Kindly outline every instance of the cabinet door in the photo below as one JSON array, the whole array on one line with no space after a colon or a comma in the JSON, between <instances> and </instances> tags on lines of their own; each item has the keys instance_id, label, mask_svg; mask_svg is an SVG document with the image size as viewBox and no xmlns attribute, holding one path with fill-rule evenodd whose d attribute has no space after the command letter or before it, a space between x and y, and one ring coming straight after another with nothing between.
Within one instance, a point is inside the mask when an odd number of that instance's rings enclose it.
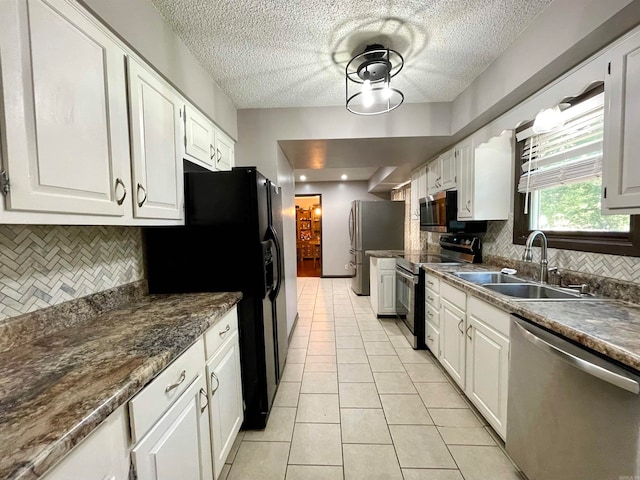
<instances>
[{"instance_id":1,"label":"cabinet door","mask_svg":"<svg viewBox=\"0 0 640 480\"><path fill-rule=\"evenodd\" d=\"M427 169L427 194L431 195L441 190L439 182L440 182L440 163L438 159L437 159L428 164Z\"/></svg>"},{"instance_id":2,"label":"cabinet door","mask_svg":"<svg viewBox=\"0 0 640 480\"><path fill-rule=\"evenodd\" d=\"M640 129L640 107L637 102L640 95L640 33L636 33L610 52L611 59L609 72L605 77L605 108L603 158L603 194L602 209L605 214L640 214L640 163L636 154L640 148L640 138L637 133Z\"/></svg>"},{"instance_id":3,"label":"cabinet door","mask_svg":"<svg viewBox=\"0 0 640 480\"><path fill-rule=\"evenodd\" d=\"M378 263L380 259L375 257L370 257L370 299L371 307L374 312L374 314L379 315L381 314L380 309L380 304L382 303L379 299L382 287L381 283L381 279L379 277Z\"/></svg>"},{"instance_id":4,"label":"cabinet door","mask_svg":"<svg viewBox=\"0 0 640 480\"><path fill-rule=\"evenodd\" d=\"M210 419L213 453L213 461L215 478L217 479L224 465L225 461L236 438L243 420L243 406L239 350L239 338L236 331L218 351L207 364L207 379L209 386L211 411Z\"/></svg>"},{"instance_id":5,"label":"cabinet door","mask_svg":"<svg viewBox=\"0 0 640 480\"><path fill-rule=\"evenodd\" d=\"M418 198L421 199L425 198L427 196L428 184L427 186L428 181L427 174L427 166L420 168L418 175Z\"/></svg>"},{"instance_id":6,"label":"cabinet door","mask_svg":"<svg viewBox=\"0 0 640 480\"><path fill-rule=\"evenodd\" d=\"M467 318L468 324L466 333L467 337L467 353L466 394L476 406L500 436L504 439L506 434L506 424L508 385L509 339L486 324L474 314L470 313Z\"/></svg>"},{"instance_id":7,"label":"cabinet door","mask_svg":"<svg viewBox=\"0 0 640 480\"><path fill-rule=\"evenodd\" d=\"M142 218L183 219L183 173L180 142L180 119L182 102L173 89L130 57L129 59L129 75L131 128L132 136L134 216Z\"/></svg>"},{"instance_id":8,"label":"cabinet door","mask_svg":"<svg viewBox=\"0 0 640 480\"><path fill-rule=\"evenodd\" d=\"M202 164L205 167L213 170L216 162L216 141L215 128L212 122L198 112L194 107L187 105L185 108L185 134L184 138L185 144L185 152L188 156Z\"/></svg>"},{"instance_id":9,"label":"cabinet door","mask_svg":"<svg viewBox=\"0 0 640 480\"><path fill-rule=\"evenodd\" d=\"M469 139L459 144L456 148L457 156L458 173L457 177L458 183L458 219L473 218L474 181L474 167L473 150L471 140Z\"/></svg>"},{"instance_id":10,"label":"cabinet door","mask_svg":"<svg viewBox=\"0 0 640 480\"><path fill-rule=\"evenodd\" d=\"M447 190L455 188L457 179L456 164L458 153L456 149L453 149L439 156L441 182L441 190Z\"/></svg>"},{"instance_id":11,"label":"cabinet door","mask_svg":"<svg viewBox=\"0 0 640 480\"><path fill-rule=\"evenodd\" d=\"M412 221L419 221L420 217L419 202L419 179L417 173L413 173L411 180L411 187L410 192L411 196L410 203L411 213L410 217Z\"/></svg>"},{"instance_id":12,"label":"cabinet door","mask_svg":"<svg viewBox=\"0 0 640 480\"><path fill-rule=\"evenodd\" d=\"M465 337L464 333L465 325L465 312L456 307L445 299L441 297L440 326L440 347L441 363L456 382L463 388L465 383Z\"/></svg>"},{"instance_id":13,"label":"cabinet door","mask_svg":"<svg viewBox=\"0 0 640 480\"><path fill-rule=\"evenodd\" d=\"M395 271L381 271L379 274L380 281L379 302L379 309L380 313L389 314L394 314L396 310L396 300L395 296L396 282L396 278Z\"/></svg>"},{"instance_id":14,"label":"cabinet door","mask_svg":"<svg viewBox=\"0 0 640 480\"><path fill-rule=\"evenodd\" d=\"M230 170L234 165L234 146L232 140L221 132L219 130L216 134L216 161L215 168L218 170Z\"/></svg>"},{"instance_id":15,"label":"cabinet door","mask_svg":"<svg viewBox=\"0 0 640 480\"><path fill-rule=\"evenodd\" d=\"M191 385L149 432L132 450L132 458L139 480L212 480L211 447L207 406L206 383L204 377L200 374Z\"/></svg>"},{"instance_id":16,"label":"cabinet door","mask_svg":"<svg viewBox=\"0 0 640 480\"><path fill-rule=\"evenodd\" d=\"M10 191L7 197L7 209L14 210L122 216L130 209L124 201L125 189L129 184L129 147L124 52L92 22L80 8L63 0L2 0L0 8L0 49L3 62L0 99L4 108L4 140L6 148L5 168L9 176Z\"/></svg>"}]
</instances>

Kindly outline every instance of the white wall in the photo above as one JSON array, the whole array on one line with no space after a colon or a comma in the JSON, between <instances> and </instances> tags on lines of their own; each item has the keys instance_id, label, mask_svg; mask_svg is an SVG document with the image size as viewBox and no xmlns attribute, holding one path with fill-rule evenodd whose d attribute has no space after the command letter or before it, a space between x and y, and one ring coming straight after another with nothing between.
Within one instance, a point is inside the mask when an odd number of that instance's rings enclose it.
<instances>
[{"instance_id":1,"label":"white wall","mask_svg":"<svg viewBox=\"0 0 640 480\"><path fill-rule=\"evenodd\" d=\"M467 127L472 131L498 116L618 37L640 22L640 2L628 0L554 0L503 53L453 101L451 132L455 133Z\"/></svg>"},{"instance_id":2,"label":"white wall","mask_svg":"<svg viewBox=\"0 0 640 480\"><path fill-rule=\"evenodd\" d=\"M234 139L238 138L236 109L226 95L213 80L153 6L149 0L80 0L84 4L106 23L126 43L153 66L188 99L207 114L229 135Z\"/></svg>"},{"instance_id":3,"label":"white wall","mask_svg":"<svg viewBox=\"0 0 640 480\"><path fill-rule=\"evenodd\" d=\"M368 183L364 181L352 181L348 182L295 183L295 194L320 194L322 206L322 276L342 276L349 275L353 271L345 269L345 265L350 261L350 244L348 228L349 211L353 200L371 200L376 201L389 199L389 193L380 195L368 193Z\"/></svg>"},{"instance_id":4,"label":"white wall","mask_svg":"<svg viewBox=\"0 0 640 480\"><path fill-rule=\"evenodd\" d=\"M295 179L293 170L282 150L278 146L278 155L277 157L279 174L277 178L277 184L281 187L283 226L284 273L285 283L285 292L287 304L287 332L289 335L294 324L297 312L297 276L296 253L295 249L296 241L295 206L294 199Z\"/></svg>"}]
</instances>

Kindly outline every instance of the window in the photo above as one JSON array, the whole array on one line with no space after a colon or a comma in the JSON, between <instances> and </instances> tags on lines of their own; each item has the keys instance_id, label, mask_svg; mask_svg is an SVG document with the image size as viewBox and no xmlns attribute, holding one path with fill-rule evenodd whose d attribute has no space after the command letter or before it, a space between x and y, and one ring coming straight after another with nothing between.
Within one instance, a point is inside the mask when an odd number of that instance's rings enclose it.
<instances>
[{"instance_id":1,"label":"window","mask_svg":"<svg viewBox=\"0 0 640 480\"><path fill-rule=\"evenodd\" d=\"M514 243L524 244L529 233L537 229L544 231L551 247L584 251L640 256L640 223L635 216L621 215L602 215L600 210L601 194L602 152L604 116L604 87L598 86L564 106L562 113L563 125L548 133L535 133L531 122L519 128L516 132L517 143L516 154L516 190L514 202Z\"/></svg>"}]
</instances>

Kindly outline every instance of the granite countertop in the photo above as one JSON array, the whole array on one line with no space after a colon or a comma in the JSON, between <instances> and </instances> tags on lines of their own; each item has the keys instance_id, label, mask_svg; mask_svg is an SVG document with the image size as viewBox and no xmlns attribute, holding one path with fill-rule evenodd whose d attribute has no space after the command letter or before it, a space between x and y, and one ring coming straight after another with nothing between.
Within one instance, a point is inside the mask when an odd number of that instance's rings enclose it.
<instances>
[{"instance_id":1,"label":"granite countertop","mask_svg":"<svg viewBox=\"0 0 640 480\"><path fill-rule=\"evenodd\" d=\"M422 266L426 272L433 274L462 289L506 311L518 315L604 355L628 367L640 371L640 305L607 298L582 300L542 301L530 301L514 300L452 275L455 271L500 271L494 266L468 264L456 266Z\"/></svg>"},{"instance_id":2,"label":"granite countertop","mask_svg":"<svg viewBox=\"0 0 640 480\"><path fill-rule=\"evenodd\" d=\"M35 479L40 477L114 411L126 402L230 310L243 296L239 293L198 293L186 294L145 296L131 304L103 313L72 327L65 326L44 336L23 337L23 343L0 351L0 479Z\"/></svg>"},{"instance_id":3,"label":"granite countertop","mask_svg":"<svg viewBox=\"0 0 640 480\"><path fill-rule=\"evenodd\" d=\"M392 258L409 253L420 253L420 251L404 250L367 250L364 254L371 257L380 258Z\"/></svg>"}]
</instances>

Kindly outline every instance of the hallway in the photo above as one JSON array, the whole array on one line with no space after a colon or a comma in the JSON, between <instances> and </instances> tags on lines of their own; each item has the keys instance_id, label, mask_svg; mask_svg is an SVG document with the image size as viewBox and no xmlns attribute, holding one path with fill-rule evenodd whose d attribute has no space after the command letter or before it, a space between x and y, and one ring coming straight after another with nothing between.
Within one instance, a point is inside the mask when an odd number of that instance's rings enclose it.
<instances>
[{"instance_id":1,"label":"hallway","mask_svg":"<svg viewBox=\"0 0 640 480\"><path fill-rule=\"evenodd\" d=\"M496 442L495 435L443 373L429 352L412 350L393 319L376 319L371 310L368 297L358 297L349 289L350 279L298 278L298 303L299 319L293 334L284 375L267 428L263 431L241 432L222 474L222 480L276 479L299 480L374 480L516 480L522 477Z\"/></svg>"}]
</instances>

